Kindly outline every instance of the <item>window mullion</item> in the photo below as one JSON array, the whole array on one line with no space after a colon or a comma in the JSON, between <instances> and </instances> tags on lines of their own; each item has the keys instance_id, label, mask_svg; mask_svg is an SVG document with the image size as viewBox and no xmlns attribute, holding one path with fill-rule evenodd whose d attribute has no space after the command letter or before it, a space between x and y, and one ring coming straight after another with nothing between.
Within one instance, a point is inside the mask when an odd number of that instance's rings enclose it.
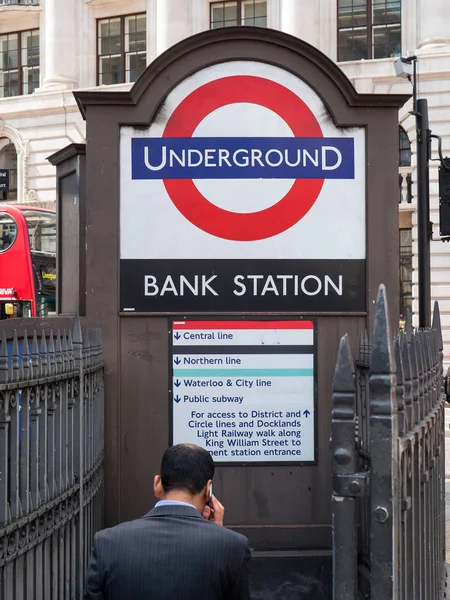
<instances>
[{"instance_id":1,"label":"window mullion","mask_svg":"<svg viewBox=\"0 0 450 600\"><path fill-rule=\"evenodd\" d=\"M237 23L238 25L242 25L242 0L237 0Z\"/></svg>"},{"instance_id":2,"label":"window mullion","mask_svg":"<svg viewBox=\"0 0 450 600\"><path fill-rule=\"evenodd\" d=\"M368 59L373 59L373 29L372 6L372 0L367 0L367 5L366 9L367 13L367 33L368 55Z\"/></svg>"},{"instance_id":3,"label":"window mullion","mask_svg":"<svg viewBox=\"0 0 450 600\"><path fill-rule=\"evenodd\" d=\"M22 32L19 32L18 37L18 63L17 61L18 67L18 87L19 95L23 95L24 91L23 87L22 64L22 45L23 41Z\"/></svg>"},{"instance_id":4,"label":"window mullion","mask_svg":"<svg viewBox=\"0 0 450 600\"><path fill-rule=\"evenodd\" d=\"M126 83L126 69L125 36L125 17L122 16L120 19L120 42L121 46L120 50L121 54L122 78L122 83Z\"/></svg>"},{"instance_id":5,"label":"window mullion","mask_svg":"<svg viewBox=\"0 0 450 600\"><path fill-rule=\"evenodd\" d=\"M100 82L100 39L99 41L100 35L100 22L97 18L96 23L96 85L99 86Z\"/></svg>"}]
</instances>

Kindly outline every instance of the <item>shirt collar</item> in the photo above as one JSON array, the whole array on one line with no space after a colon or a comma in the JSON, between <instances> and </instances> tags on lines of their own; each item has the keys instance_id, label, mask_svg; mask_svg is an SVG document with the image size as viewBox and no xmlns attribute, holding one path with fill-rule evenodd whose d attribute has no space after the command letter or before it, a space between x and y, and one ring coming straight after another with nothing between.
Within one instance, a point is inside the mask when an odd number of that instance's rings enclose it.
<instances>
[{"instance_id":1,"label":"shirt collar","mask_svg":"<svg viewBox=\"0 0 450 600\"><path fill-rule=\"evenodd\" d=\"M157 502L154 508L155 508L163 506L171 506L175 505L186 506L194 509L197 510L195 506L189 503L181 501L169 500L162 500Z\"/></svg>"}]
</instances>

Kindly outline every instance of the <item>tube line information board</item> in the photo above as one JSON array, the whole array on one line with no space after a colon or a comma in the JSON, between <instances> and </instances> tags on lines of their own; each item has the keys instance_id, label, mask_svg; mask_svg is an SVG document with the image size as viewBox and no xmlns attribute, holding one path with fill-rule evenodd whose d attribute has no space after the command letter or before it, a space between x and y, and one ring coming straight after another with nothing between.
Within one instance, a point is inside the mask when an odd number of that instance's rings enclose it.
<instances>
[{"instance_id":1,"label":"tube line information board","mask_svg":"<svg viewBox=\"0 0 450 600\"><path fill-rule=\"evenodd\" d=\"M315 322L311 320L220 320L176 320L172 322L171 338L172 356L171 417L171 443L192 443L207 448L217 464L238 463L316 463L316 377Z\"/></svg>"}]
</instances>

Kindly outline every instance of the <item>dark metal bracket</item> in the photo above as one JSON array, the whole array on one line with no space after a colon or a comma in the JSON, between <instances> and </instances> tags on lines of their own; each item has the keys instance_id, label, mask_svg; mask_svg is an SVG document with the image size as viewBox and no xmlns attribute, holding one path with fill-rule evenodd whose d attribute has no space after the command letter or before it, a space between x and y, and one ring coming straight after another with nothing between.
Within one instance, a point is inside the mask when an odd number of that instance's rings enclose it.
<instances>
[{"instance_id":1,"label":"dark metal bracket","mask_svg":"<svg viewBox=\"0 0 450 600\"><path fill-rule=\"evenodd\" d=\"M368 473L355 473L357 474L333 475L333 493L335 496L350 497L362 497L367 495L369 480Z\"/></svg>"}]
</instances>

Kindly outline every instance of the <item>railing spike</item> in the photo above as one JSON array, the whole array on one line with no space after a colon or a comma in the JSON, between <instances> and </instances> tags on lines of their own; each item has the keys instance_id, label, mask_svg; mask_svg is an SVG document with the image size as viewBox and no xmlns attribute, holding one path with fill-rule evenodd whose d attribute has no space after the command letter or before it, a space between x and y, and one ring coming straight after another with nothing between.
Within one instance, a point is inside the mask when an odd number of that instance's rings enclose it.
<instances>
[{"instance_id":1,"label":"railing spike","mask_svg":"<svg viewBox=\"0 0 450 600\"><path fill-rule=\"evenodd\" d=\"M19 378L20 374L19 350L19 347L17 330L14 330L12 347L11 358L10 371L12 380L14 381Z\"/></svg>"},{"instance_id":2,"label":"railing spike","mask_svg":"<svg viewBox=\"0 0 450 600\"><path fill-rule=\"evenodd\" d=\"M55 350L53 330L50 330L50 333L48 347L48 355L49 361L48 359L49 367L49 374L53 376L56 372Z\"/></svg>"},{"instance_id":3,"label":"railing spike","mask_svg":"<svg viewBox=\"0 0 450 600\"><path fill-rule=\"evenodd\" d=\"M64 329L62 334L61 347L62 363L64 372L66 369L66 365L70 364L69 363L68 346L67 334L65 329Z\"/></svg>"},{"instance_id":4,"label":"railing spike","mask_svg":"<svg viewBox=\"0 0 450 600\"><path fill-rule=\"evenodd\" d=\"M8 356L8 352L6 334L3 329L1 334L0 353L0 383L7 383L8 379L8 363L9 365Z\"/></svg>"},{"instance_id":5,"label":"railing spike","mask_svg":"<svg viewBox=\"0 0 450 600\"><path fill-rule=\"evenodd\" d=\"M371 353L370 368L372 373L378 373L382 374L395 373L395 368L391 348L391 339L385 286L381 283L378 293L373 334L373 339Z\"/></svg>"},{"instance_id":6,"label":"railing spike","mask_svg":"<svg viewBox=\"0 0 450 600\"><path fill-rule=\"evenodd\" d=\"M35 329L33 332L32 342L31 353L31 365L33 369L34 370L38 368L39 366L39 349L38 344L37 333Z\"/></svg>"},{"instance_id":7,"label":"railing spike","mask_svg":"<svg viewBox=\"0 0 450 600\"><path fill-rule=\"evenodd\" d=\"M437 348L439 352L443 352L443 345L442 330L440 312L439 305L438 301L435 301L434 305L432 323L432 328L435 332L435 335L437 343Z\"/></svg>"},{"instance_id":8,"label":"railing spike","mask_svg":"<svg viewBox=\"0 0 450 600\"><path fill-rule=\"evenodd\" d=\"M402 357L403 375L404 399L406 412L408 423L408 428L410 429L414 426L415 422L412 405L412 375L410 351L410 345L407 338L406 332L401 336L400 343L401 353Z\"/></svg>"},{"instance_id":9,"label":"railing spike","mask_svg":"<svg viewBox=\"0 0 450 600\"><path fill-rule=\"evenodd\" d=\"M81 324L79 314L77 310L75 317L73 332L73 343L76 344L81 344L83 341L83 336Z\"/></svg>"},{"instance_id":10,"label":"railing spike","mask_svg":"<svg viewBox=\"0 0 450 600\"><path fill-rule=\"evenodd\" d=\"M30 351L27 331L25 329L22 342L22 359L21 363L24 376L25 379L28 379L31 375L32 371L30 357Z\"/></svg>"},{"instance_id":11,"label":"railing spike","mask_svg":"<svg viewBox=\"0 0 450 600\"><path fill-rule=\"evenodd\" d=\"M45 330L42 330L40 349L40 364L41 376L47 376L48 372L47 365L48 367L47 346L47 342L46 337Z\"/></svg>"},{"instance_id":12,"label":"railing spike","mask_svg":"<svg viewBox=\"0 0 450 600\"><path fill-rule=\"evenodd\" d=\"M406 313L405 326L405 331L408 343L411 341L412 333L413 333L412 314L410 309L407 309Z\"/></svg>"},{"instance_id":13,"label":"railing spike","mask_svg":"<svg viewBox=\"0 0 450 600\"><path fill-rule=\"evenodd\" d=\"M74 364L74 352L73 343L72 330L69 330L68 337L68 355L71 368L73 368Z\"/></svg>"},{"instance_id":14,"label":"railing spike","mask_svg":"<svg viewBox=\"0 0 450 600\"><path fill-rule=\"evenodd\" d=\"M424 417L426 411L425 400L426 386L425 369L422 338L423 330L419 329L416 333L414 341L415 345L418 368L418 379L419 383L418 390L418 399L419 403L420 419Z\"/></svg>"},{"instance_id":15,"label":"railing spike","mask_svg":"<svg viewBox=\"0 0 450 600\"><path fill-rule=\"evenodd\" d=\"M58 373L61 373L63 369L62 368L63 362L61 336L59 328L57 331L55 347L56 369Z\"/></svg>"},{"instance_id":16,"label":"railing spike","mask_svg":"<svg viewBox=\"0 0 450 600\"><path fill-rule=\"evenodd\" d=\"M355 391L355 369L347 333L341 339L338 354L333 381L333 392L351 392Z\"/></svg>"}]
</instances>

